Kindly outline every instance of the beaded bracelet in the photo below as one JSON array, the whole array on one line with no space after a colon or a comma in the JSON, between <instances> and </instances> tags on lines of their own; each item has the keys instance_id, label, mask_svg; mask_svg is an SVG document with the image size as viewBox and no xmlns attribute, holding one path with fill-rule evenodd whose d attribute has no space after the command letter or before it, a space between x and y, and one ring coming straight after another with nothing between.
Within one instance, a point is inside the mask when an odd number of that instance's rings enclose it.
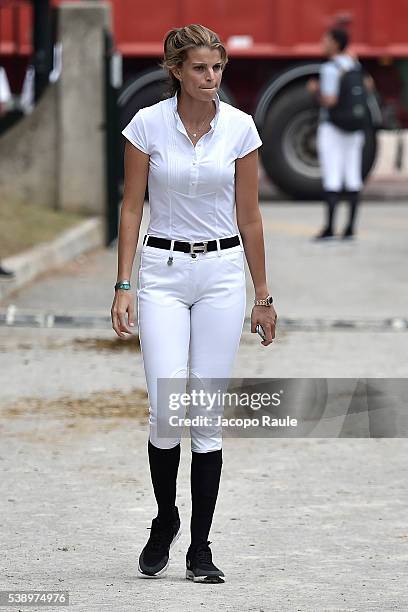
<instances>
[{"instance_id":1,"label":"beaded bracelet","mask_svg":"<svg viewBox=\"0 0 408 612\"><path fill-rule=\"evenodd\" d=\"M122 281L120 281L116 283L114 287L116 289L114 290L121 289L127 290L131 289L131 286L130 281L126 280Z\"/></svg>"}]
</instances>

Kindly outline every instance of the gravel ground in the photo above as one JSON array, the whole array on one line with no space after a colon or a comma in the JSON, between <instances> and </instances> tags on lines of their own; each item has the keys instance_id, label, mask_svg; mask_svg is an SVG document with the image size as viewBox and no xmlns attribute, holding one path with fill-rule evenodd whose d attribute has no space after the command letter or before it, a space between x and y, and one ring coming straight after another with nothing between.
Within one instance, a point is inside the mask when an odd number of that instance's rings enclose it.
<instances>
[{"instance_id":1,"label":"gravel ground","mask_svg":"<svg viewBox=\"0 0 408 612\"><path fill-rule=\"evenodd\" d=\"M296 330L282 323L274 343L265 350L245 326L233 375L237 378L270 378L329 379L332 390L344 380L362 390L373 384L391 391L381 410L368 411L361 403L328 403L324 419L309 422L321 428L301 437L225 437L222 482L210 538L215 561L227 575L224 585L197 585L185 580L185 554L189 541L190 495L190 441L183 437L177 497L184 533L173 548L169 572L159 580L142 580L137 577L137 558L149 535L148 528L156 510L147 461L147 396L138 341L121 342L111 329L48 328L0 326L0 390L1 548L4 556L1 589L58 589L70 591L72 610L190 610L268 612L373 611L408 610L406 579L408 552L405 415L408 342L407 329L370 328L370 321L408 316L406 269L408 208L390 203L362 206L359 238L353 243L313 244L310 239L322 219L319 205L263 204L269 280L281 321L293 317L306 322ZM99 249L39 279L1 304L35 312L80 312L109 314L116 263L116 249ZM360 329L307 329L307 321L321 317L327 320L349 318L363 321ZM248 315L253 294L248 277ZM393 386L388 378L400 379Z\"/></svg>"}]
</instances>

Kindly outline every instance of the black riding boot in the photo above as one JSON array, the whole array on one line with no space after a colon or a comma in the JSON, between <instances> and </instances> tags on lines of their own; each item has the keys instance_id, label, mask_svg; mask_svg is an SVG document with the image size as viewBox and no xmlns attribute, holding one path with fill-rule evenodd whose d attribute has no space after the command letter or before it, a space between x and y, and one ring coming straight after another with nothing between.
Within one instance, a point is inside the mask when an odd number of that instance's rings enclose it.
<instances>
[{"instance_id":1,"label":"black riding boot","mask_svg":"<svg viewBox=\"0 0 408 612\"><path fill-rule=\"evenodd\" d=\"M333 234L334 232L334 221L336 208L338 201L339 203L340 196L339 192L328 191L325 193L326 207L326 229Z\"/></svg>"},{"instance_id":2,"label":"black riding boot","mask_svg":"<svg viewBox=\"0 0 408 612\"><path fill-rule=\"evenodd\" d=\"M334 236L334 227L333 229L335 213L336 206L340 198L339 192L329 191L325 191L326 215L326 222L325 226L317 236L315 236L315 239L330 238Z\"/></svg>"},{"instance_id":3,"label":"black riding boot","mask_svg":"<svg viewBox=\"0 0 408 612\"><path fill-rule=\"evenodd\" d=\"M349 220L347 225L343 233L343 237L349 237L353 236L354 232L354 227L359 201L360 191L347 191L347 197L349 204Z\"/></svg>"},{"instance_id":4,"label":"black riding boot","mask_svg":"<svg viewBox=\"0 0 408 612\"><path fill-rule=\"evenodd\" d=\"M218 493L223 460L222 457L222 449L210 452L200 453L192 451L191 472L191 483L192 513L190 525L191 537L191 544L196 545L200 543L207 543L209 533L211 526Z\"/></svg>"},{"instance_id":5,"label":"black riding boot","mask_svg":"<svg viewBox=\"0 0 408 612\"><path fill-rule=\"evenodd\" d=\"M162 449L153 445L149 438L148 443L148 452L152 483L158 507L158 518L162 523L166 523L172 520L175 507L176 495L176 484L180 458L180 453L181 447L179 442L175 447L168 449Z\"/></svg>"}]
</instances>

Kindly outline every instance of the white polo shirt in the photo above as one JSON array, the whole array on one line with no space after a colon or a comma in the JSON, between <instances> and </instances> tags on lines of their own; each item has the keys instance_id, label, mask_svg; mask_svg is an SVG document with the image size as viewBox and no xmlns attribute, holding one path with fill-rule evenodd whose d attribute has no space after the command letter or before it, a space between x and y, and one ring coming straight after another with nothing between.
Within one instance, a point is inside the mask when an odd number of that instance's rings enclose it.
<instances>
[{"instance_id":1,"label":"white polo shirt","mask_svg":"<svg viewBox=\"0 0 408 612\"><path fill-rule=\"evenodd\" d=\"M192 242L230 236L239 233L235 217L235 159L243 157L262 144L252 116L220 100L217 92L214 99L217 109L209 132L202 136L195 147L189 138L177 110L177 92L174 96L138 111L122 132L133 145L150 156L148 180L150 218L147 233L155 236Z\"/></svg>"}]
</instances>

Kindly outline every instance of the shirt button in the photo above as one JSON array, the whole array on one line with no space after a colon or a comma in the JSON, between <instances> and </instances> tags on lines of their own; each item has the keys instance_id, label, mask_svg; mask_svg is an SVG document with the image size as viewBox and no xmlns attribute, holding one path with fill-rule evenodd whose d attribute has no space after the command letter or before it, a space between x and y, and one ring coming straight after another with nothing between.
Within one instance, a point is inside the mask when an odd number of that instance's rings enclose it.
<instances>
[{"instance_id":1,"label":"shirt button","mask_svg":"<svg viewBox=\"0 0 408 612\"><path fill-rule=\"evenodd\" d=\"M193 182L190 184L194 185L197 183Z\"/></svg>"},{"instance_id":2,"label":"shirt button","mask_svg":"<svg viewBox=\"0 0 408 612\"><path fill-rule=\"evenodd\" d=\"M193 161L193 165L196 165L198 163L195 161Z\"/></svg>"}]
</instances>

